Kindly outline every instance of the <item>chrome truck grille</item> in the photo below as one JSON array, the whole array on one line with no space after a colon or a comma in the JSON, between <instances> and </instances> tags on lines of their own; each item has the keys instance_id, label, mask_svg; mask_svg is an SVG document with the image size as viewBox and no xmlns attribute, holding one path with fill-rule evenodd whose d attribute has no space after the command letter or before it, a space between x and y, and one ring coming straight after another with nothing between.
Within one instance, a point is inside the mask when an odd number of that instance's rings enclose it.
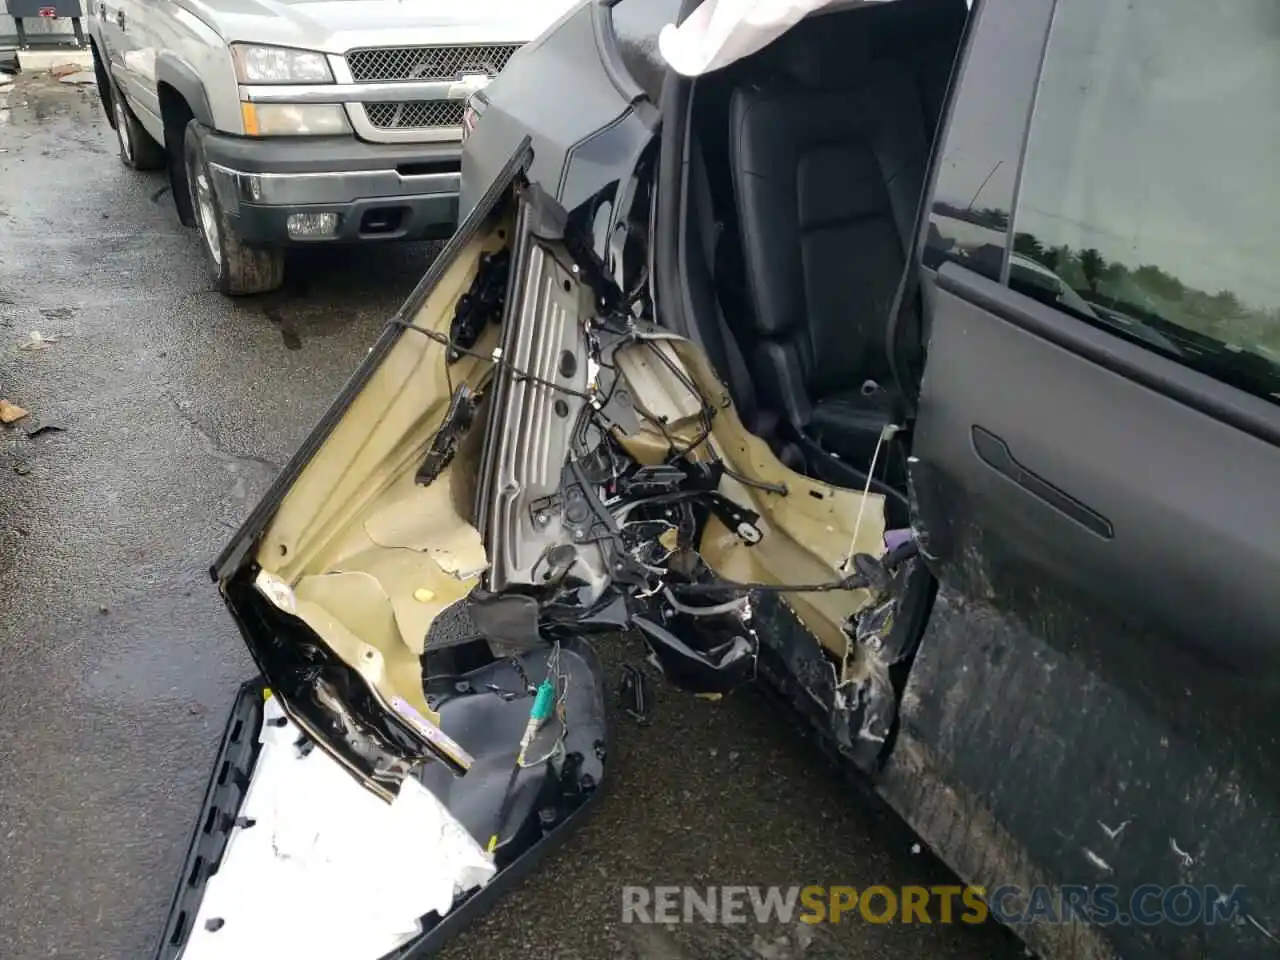
<instances>
[{"instance_id":1,"label":"chrome truck grille","mask_svg":"<svg viewBox=\"0 0 1280 960\"><path fill-rule=\"evenodd\" d=\"M487 44L371 48L352 50L345 55L345 64L352 83L382 84L379 96L353 106L353 117L358 133L368 139L382 141L441 141L460 140L467 88L494 77L503 69L522 44ZM390 99L385 85L406 84L405 100Z\"/></svg>"},{"instance_id":2,"label":"chrome truck grille","mask_svg":"<svg viewBox=\"0 0 1280 960\"><path fill-rule=\"evenodd\" d=\"M465 102L460 100L436 100L432 101L413 101L378 103L368 103L363 106L370 123L376 128L387 130L461 126Z\"/></svg>"},{"instance_id":3,"label":"chrome truck grille","mask_svg":"<svg viewBox=\"0 0 1280 960\"><path fill-rule=\"evenodd\" d=\"M448 80L459 79L465 75L481 73L496 77L521 44L501 44L495 45L418 46L354 50L347 54L346 60L354 82L379 82L405 80Z\"/></svg>"}]
</instances>

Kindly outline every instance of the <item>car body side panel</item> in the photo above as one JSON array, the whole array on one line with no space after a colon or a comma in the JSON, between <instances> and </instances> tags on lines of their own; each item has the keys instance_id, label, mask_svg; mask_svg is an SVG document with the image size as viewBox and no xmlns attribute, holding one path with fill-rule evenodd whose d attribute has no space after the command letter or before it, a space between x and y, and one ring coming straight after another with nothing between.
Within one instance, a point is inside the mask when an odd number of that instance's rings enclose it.
<instances>
[{"instance_id":1,"label":"car body side panel","mask_svg":"<svg viewBox=\"0 0 1280 960\"><path fill-rule=\"evenodd\" d=\"M1047 957L1236 958L1273 955L1280 914L1273 878L1280 873L1274 838L1280 798L1272 701L1280 667L1280 529L1273 506L1280 410L1006 288L1012 204L1053 0L1022 3L986 0L972 32L930 197L922 287L928 351L913 445L912 483L921 545L941 587L902 698L897 739L878 784L880 791L963 878L997 894L1000 885L1112 885L1117 913L1128 914L1134 893L1161 888L1140 905L1158 913L1166 889L1187 884L1202 901L1209 886L1240 908L1235 922L1146 925L1023 924L1017 931Z\"/></svg>"},{"instance_id":2,"label":"car body side panel","mask_svg":"<svg viewBox=\"0 0 1280 960\"><path fill-rule=\"evenodd\" d=\"M1002 885L1115 886L1114 908L1128 914L1136 891L1140 908L1159 914L1166 890L1188 885L1203 908L1212 909L1204 890L1214 886L1228 901L1237 885L1244 888L1237 920L1209 924L1144 926L1025 923L1014 927L1040 955L1058 958L1246 958L1274 956L1278 909L1275 887L1276 778L1267 766L1274 749L1267 693L1216 674L1199 674L1185 661L1158 671L1132 652L1133 629L1062 594L1044 577L1023 583L1035 596L1020 603L978 601L943 583L904 696L897 743L879 783L879 791L967 882L983 885L995 900ZM1010 895L1001 907L1024 912L1028 903ZM1177 685L1190 674L1200 678L1190 689ZM1156 886L1141 900L1143 885Z\"/></svg>"},{"instance_id":3,"label":"car body side panel","mask_svg":"<svg viewBox=\"0 0 1280 960\"><path fill-rule=\"evenodd\" d=\"M211 25L188 9L175 7L171 15L157 18L154 43L147 53L150 108L159 113L158 91L161 84L172 86L187 102L197 119L214 129L233 134L243 134L243 124L233 63L225 41Z\"/></svg>"},{"instance_id":4,"label":"car body side panel","mask_svg":"<svg viewBox=\"0 0 1280 960\"><path fill-rule=\"evenodd\" d=\"M460 215L464 217L520 138L530 135L534 154L527 177L550 194L570 213L606 188L613 188L630 173L639 152L652 138L652 111L643 99L633 102L630 96L642 96L639 88L622 92L616 71L607 68L598 37L608 10L593 2L582 4L560 24L519 52L483 94L486 104L482 118L467 143L462 164ZM574 91L572 103L566 103L562 91Z\"/></svg>"},{"instance_id":5,"label":"car body side panel","mask_svg":"<svg viewBox=\"0 0 1280 960\"><path fill-rule=\"evenodd\" d=\"M899 738L883 787L889 797L958 870L989 889L1007 883L1114 884L1122 913L1147 884L1229 891L1243 884L1248 921L1179 927L1109 926L1105 932L1124 957L1245 957L1270 955L1280 910L1270 879L1280 872L1271 827L1280 811L1271 702L1280 665L1280 531L1273 505L1280 450L1270 439L1206 411L1229 406L1221 384L1021 295L952 262L939 271L932 302L930 354L920 401L912 474L922 546L943 588L903 700ZM1038 923L1020 931L1053 956L1106 956L1079 946L1094 935ZM1240 394L1234 405L1257 423L1280 413ZM948 798L963 814L956 824L939 812L938 797Z\"/></svg>"}]
</instances>

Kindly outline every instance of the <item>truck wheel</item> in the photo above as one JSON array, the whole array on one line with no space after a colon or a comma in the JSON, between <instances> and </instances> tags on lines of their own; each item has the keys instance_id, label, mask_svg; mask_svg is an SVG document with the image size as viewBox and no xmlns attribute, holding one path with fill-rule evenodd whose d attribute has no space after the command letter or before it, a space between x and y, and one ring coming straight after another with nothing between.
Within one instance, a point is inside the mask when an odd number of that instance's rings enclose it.
<instances>
[{"instance_id":1,"label":"truck wheel","mask_svg":"<svg viewBox=\"0 0 1280 960\"><path fill-rule=\"evenodd\" d=\"M111 89L110 100L121 160L127 167L142 171L163 169L166 164L166 156L162 147L153 139L131 111L118 87Z\"/></svg>"},{"instance_id":2,"label":"truck wheel","mask_svg":"<svg viewBox=\"0 0 1280 960\"><path fill-rule=\"evenodd\" d=\"M236 235L233 222L219 201L204 148L204 130L194 118L186 127L183 146L184 162L196 224L215 285L222 294L233 296L263 293L277 289L283 283L284 267L284 250L249 247Z\"/></svg>"}]
</instances>

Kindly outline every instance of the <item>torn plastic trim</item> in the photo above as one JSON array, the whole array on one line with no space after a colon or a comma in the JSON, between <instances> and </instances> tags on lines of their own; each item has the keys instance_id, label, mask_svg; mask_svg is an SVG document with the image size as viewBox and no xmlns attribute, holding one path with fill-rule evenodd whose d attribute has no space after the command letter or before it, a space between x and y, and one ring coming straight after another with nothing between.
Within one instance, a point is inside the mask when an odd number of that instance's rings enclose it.
<instances>
[{"instance_id":1,"label":"torn plastic trim","mask_svg":"<svg viewBox=\"0 0 1280 960\"><path fill-rule=\"evenodd\" d=\"M924 564L912 531L892 531L885 535L888 549L881 559L859 554L859 566L875 591L875 600L852 615L844 630L851 650L857 648L858 658L837 662L813 640L789 606L776 593L753 593L760 639L760 673L778 696L820 733L830 747L864 773L875 773L890 751L895 734L904 667L918 648L938 584Z\"/></svg>"},{"instance_id":2,"label":"torn plastic trim","mask_svg":"<svg viewBox=\"0 0 1280 960\"><path fill-rule=\"evenodd\" d=\"M531 136L525 135L497 176L432 263L325 412L316 426L275 478L265 494L211 565L210 576L216 583L225 581L242 568L291 487L342 419L348 409L405 331L404 324L412 322L430 294L459 255L478 235L496 206L528 168L533 158Z\"/></svg>"},{"instance_id":3,"label":"torn plastic trim","mask_svg":"<svg viewBox=\"0 0 1280 960\"><path fill-rule=\"evenodd\" d=\"M838 679L838 668L781 598L771 593L755 596L757 633L761 640L759 663L760 675L792 709L828 740L838 753L866 773L875 771L897 716L897 698L885 665L868 661L859 676L841 683Z\"/></svg>"},{"instance_id":4,"label":"torn plastic trim","mask_svg":"<svg viewBox=\"0 0 1280 960\"><path fill-rule=\"evenodd\" d=\"M220 861L244 798L259 750L257 735L261 725L264 686L260 678L243 684L238 691L221 739L180 874L159 939L153 953L154 960L178 960L199 908L209 873Z\"/></svg>"},{"instance_id":5,"label":"torn plastic trim","mask_svg":"<svg viewBox=\"0 0 1280 960\"><path fill-rule=\"evenodd\" d=\"M439 759L457 774L466 773L468 756L465 750L454 751L428 740L407 720L381 701L367 681L325 645L304 621L276 607L254 586L254 571L245 571L224 584L222 589L249 651L266 683L276 692L290 718L373 792L389 801L394 798L404 777L419 763Z\"/></svg>"},{"instance_id":6,"label":"torn plastic trim","mask_svg":"<svg viewBox=\"0 0 1280 960\"><path fill-rule=\"evenodd\" d=\"M719 638L707 626L689 627L679 632L699 636L699 641L706 641L706 649L698 649L684 640L666 624L661 624L642 616L634 617L632 623L645 639L665 679L680 689L698 693L726 693L752 682L756 678L759 642L745 617L740 619L726 613L729 624L721 628ZM675 613L670 619L678 621L689 615Z\"/></svg>"},{"instance_id":7,"label":"torn plastic trim","mask_svg":"<svg viewBox=\"0 0 1280 960\"><path fill-rule=\"evenodd\" d=\"M194 920L199 914L209 881L227 854L227 841L235 830L253 826L241 818L261 747L259 736L263 728L265 682L260 677L241 686L229 716L170 906L152 956L156 960L181 960ZM541 829L530 842L504 857L502 845L496 857L497 872L487 884L456 899L444 917L434 913L418 918L421 932L381 960L417 960L432 956L492 906L493 901L522 880L548 854L555 851L595 808L607 785L607 743L609 734L604 711L605 672L590 646L570 640L568 644L590 675L595 705L582 723L583 743L568 746L585 749L592 755L577 761L571 752L557 778L576 777L578 782L570 807L563 807L549 825L539 809L537 819ZM424 780L431 792L460 820L449 799ZM308 923L305 910L280 917ZM470 778L458 780L445 779L444 783L466 784ZM594 774L587 785L584 768Z\"/></svg>"},{"instance_id":8,"label":"torn plastic trim","mask_svg":"<svg viewBox=\"0 0 1280 960\"><path fill-rule=\"evenodd\" d=\"M453 460L464 437L473 425L480 398L466 383L459 385L452 397L442 423L433 437L428 451L415 475L415 483L424 487L434 482Z\"/></svg>"}]
</instances>

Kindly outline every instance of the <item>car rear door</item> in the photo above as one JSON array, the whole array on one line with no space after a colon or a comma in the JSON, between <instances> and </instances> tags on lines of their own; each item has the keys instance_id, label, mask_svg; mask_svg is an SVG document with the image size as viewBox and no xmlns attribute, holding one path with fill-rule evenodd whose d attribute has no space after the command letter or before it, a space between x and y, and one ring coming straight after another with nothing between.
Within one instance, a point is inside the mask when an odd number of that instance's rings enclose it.
<instances>
[{"instance_id":1,"label":"car rear door","mask_svg":"<svg viewBox=\"0 0 1280 960\"><path fill-rule=\"evenodd\" d=\"M1280 93L1280 21L1268 0L1213 6L1190 0L985 0L959 70L924 238L921 292L928 353L919 395L912 470L919 533L941 588L905 693L896 744L880 788L965 879L987 886L991 906L1047 956L1273 957L1280 934L1280 847L1275 830L1280 803L1274 700L1280 673L1280 286L1272 261L1280 243L1280 198L1273 168L1280 146L1274 106ZM1090 926L1031 902L1025 892L1039 882L1083 885L1094 917ZM1010 257L1026 257L1056 274L1076 296L1063 297L1053 284L1021 284Z\"/></svg>"}]
</instances>

